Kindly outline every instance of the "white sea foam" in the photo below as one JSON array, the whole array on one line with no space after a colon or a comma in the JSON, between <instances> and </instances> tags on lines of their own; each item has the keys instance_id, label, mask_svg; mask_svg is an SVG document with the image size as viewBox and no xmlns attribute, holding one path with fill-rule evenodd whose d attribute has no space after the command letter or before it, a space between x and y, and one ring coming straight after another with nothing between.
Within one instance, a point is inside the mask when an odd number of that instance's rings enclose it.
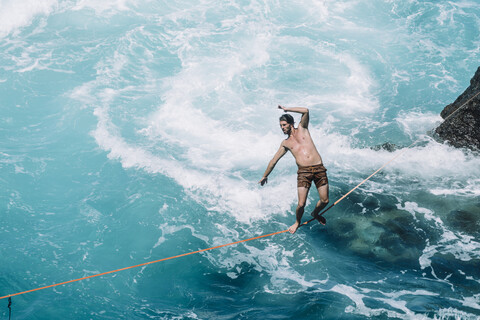
<instances>
[{"instance_id":1,"label":"white sea foam","mask_svg":"<svg viewBox=\"0 0 480 320\"><path fill-rule=\"evenodd\" d=\"M461 186L457 185L450 188L439 187L433 188L429 190L432 194L437 195L442 195L446 196L447 195L464 196L471 197L480 196L480 179L467 179L466 181L464 180Z\"/></svg>"},{"instance_id":2,"label":"white sea foam","mask_svg":"<svg viewBox=\"0 0 480 320\"><path fill-rule=\"evenodd\" d=\"M449 308L445 308L438 310L437 315L435 315L433 319L436 320L448 320L452 319L459 320L477 320L478 316L451 307Z\"/></svg>"},{"instance_id":3,"label":"white sea foam","mask_svg":"<svg viewBox=\"0 0 480 320\"><path fill-rule=\"evenodd\" d=\"M374 290L359 288L359 289L343 284L339 284L326 291L336 292L349 298L354 304L349 306L345 309L345 313L352 313L362 315L369 317L384 315L394 318L403 319L426 319L426 317L422 315L418 315L406 307L407 301L401 299L402 296L407 295L420 295L435 296L437 294L422 290L411 291L405 290L389 293L385 293L378 290ZM363 300L366 297L380 301L390 306L393 309L381 308L371 308L366 306ZM375 298L374 297L367 295L373 291L376 293Z\"/></svg>"},{"instance_id":4,"label":"white sea foam","mask_svg":"<svg viewBox=\"0 0 480 320\"><path fill-rule=\"evenodd\" d=\"M79 0L71 10L81 10L86 8L94 10L97 15L113 14L118 11L126 11L130 9L130 5L136 5L137 1L133 0L104 0L100 1L90 0Z\"/></svg>"},{"instance_id":5,"label":"white sea foam","mask_svg":"<svg viewBox=\"0 0 480 320\"><path fill-rule=\"evenodd\" d=\"M11 0L2 0L0 3L0 39L21 28L30 25L35 17L42 15L42 16L49 15L53 10L57 4L57 0L46 0L42 1L30 0L19 1Z\"/></svg>"},{"instance_id":6,"label":"white sea foam","mask_svg":"<svg viewBox=\"0 0 480 320\"><path fill-rule=\"evenodd\" d=\"M431 113L424 113L416 111L412 111L408 112L400 112L400 113L395 120L405 133L409 135L411 139L415 140L419 135L425 135L429 131L438 126L442 121L442 119L439 114Z\"/></svg>"},{"instance_id":7,"label":"white sea foam","mask_svg":"<svg viewBox=\"0 0 480 320\"><path fill-rule=\"evenodd\" d=\"M473 296L469 297L465 297L461 302L463 305L474 309L480 310L480 294L474 294Z\"/></svg>"},{"instance_id":8,"label":"white sea foam","mask_svg":"<svg viewBox=\"0 0 480 320\"><path fill-rule=\"evenodd\" d=\"M205 236L197 233L194 227L190 225L179 225L179 226L166 223L162 224L159 228L162 232L162 234L154 245L153 248L155 248L161 245L167 239L166 236L173 234L181 230L185 229L189 229L194 237L195 237L206 242L208 242L209 238Z\"/></svg>"},{"instance_id":9,"label":"white sea foam","mask_svg":"<svg viewBox=\"0 0 480 320\"><path fill-rule=\"evenodd\" d=\"M97 108L94 113L99 119L97 128L93 133L99 145L104 149L109 151L109 159L119 159L125 168L141 168L149 172L162 174L172 178L189 192L194 199L206 206L207 210L222 212L229 212L240 221L247 222L252 218L256 219L263 218L266 211L283 212L288 209L294 194L290 194L278 185L259 190L255 187L256 181L248 181L216 172L211 172L194 167L186 166L182 163L174 160L164 159L149 152L139 147L129 145L122 138L115 134L105 109ZM274 200L266 196L270 192L283 195L282 200Z\"/></svg>"},{"instance_id":10,"label":"white sea foam","mask_svg":"<svg viewBox=\"0 0 480 320\"><path fill-rule=\"evenodd\" d=\"M25 49L20 57L13 56L12 59L15 63L18 69L15 71L20 73L29 72L35 70L42 70L49 69L49 66L52 65L52 51L48 50L44 51L33 46L32 47Z\"/></svg>"},{"instance_id":11,"label":"white sea foam","mask_svg":"<svg viewBox=\"0 0 480 320\"><path fill-rule=\"evenodd\" d=\"M241 250L229 251L229 254L225 251L221 253L223 258L221 260L207 252L207 256L211 263L227 270L231 270L229 276L233 278L237 277L245 271L241 269L242 264L246 264L258 272L267 272L270 276L270 282L264 288L265 292L272 293L295 294L304 290L324 284L328 281L328 278L321 280L317 279L309 280L305 280L305 275L298 272L292 265L291 260L293 256L300 254L304 256L305 252L301 253L286 250L283 246L273 242L269 242L265 248L260 249L255 246L251 246L247 244L243 245L247 251ZM217 239L221 245L232 239Z\"/></svg>"},{"instance_id":12,"label":"white sea foam","mask_svg":"<svg viewBox=\"0 0 480 320\"><path fill-rule=\"evenodd\" d=\"M414 146L407 150L401 149L391 153L386 151L375 151L367 148L363 149L349 148L339 148L331 147L335 150L330 158L339 158L338 160L365 174L371 173L376 169L389 162L387 166L382 171L387 173L391 183L396 180L405 178L417 180L422 179L426 185L431 181L436 181L439 177L443 178L444 185L454 186L454 181L462 181L471 180L471 176L478 176L480 173L480 159L469 155L463 151L434 141L429 141L427 145L423 146Z\"/></svg>"}]
</instances>

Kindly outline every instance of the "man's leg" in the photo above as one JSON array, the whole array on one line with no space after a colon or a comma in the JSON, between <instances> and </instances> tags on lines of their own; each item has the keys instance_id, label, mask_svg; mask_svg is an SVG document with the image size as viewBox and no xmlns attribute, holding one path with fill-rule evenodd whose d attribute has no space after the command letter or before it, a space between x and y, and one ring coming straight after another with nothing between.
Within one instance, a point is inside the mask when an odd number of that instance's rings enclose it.
<instances>
[{"instance_id":1,"label":"man's leg","mask_svg":"<svg viewBox=\"0 0 480 320\"><path fill-rule=\"evenodd\" d=\"M322 224L325 225L326 223L326 219L322 216L319 215L320 211L325 208L325 207L329 202L329 187L328 183L322 186L321 186L317 189L319 194L320 200L318 201L314 210L311 214L314 218Z\"/></svg>"},{"instance_id":2,"label":"man's leg","mask_svg":"<svg viewBox=\"0 0 480 320\"><path fill-rule=\"evenodd\" d=\"M296 232L300 225L302 216L303 216L305 206L309 188L303 187L299 187L297 188L298 196L298 204L296 210L296 222L289 228L289 232L293 234L294 233Z\"/></svg>"}]
</instances>

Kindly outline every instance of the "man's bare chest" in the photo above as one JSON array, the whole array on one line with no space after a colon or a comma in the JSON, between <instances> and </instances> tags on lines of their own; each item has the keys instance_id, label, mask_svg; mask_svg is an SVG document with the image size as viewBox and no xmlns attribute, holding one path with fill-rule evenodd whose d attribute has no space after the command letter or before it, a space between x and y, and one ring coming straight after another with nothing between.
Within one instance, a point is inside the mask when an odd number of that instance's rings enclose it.
<instances>
[{"instance_id":1,"label":"man's bare chest","mask_svg":"<svg viewBox=\"0 0 480 320\"><path fill-rule=\"evenodd\" d=\"M297 136L292 136L288 138L285 142L285 146L292 152L307 148L313 143L308 135L295 135Z\"/></svg>"}]
</instances>

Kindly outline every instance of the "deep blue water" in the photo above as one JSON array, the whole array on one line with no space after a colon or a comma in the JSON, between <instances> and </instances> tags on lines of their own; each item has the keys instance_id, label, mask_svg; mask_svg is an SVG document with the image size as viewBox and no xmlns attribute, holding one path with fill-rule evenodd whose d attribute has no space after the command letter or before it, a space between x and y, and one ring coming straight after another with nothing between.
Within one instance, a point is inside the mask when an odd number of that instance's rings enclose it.
<instances>
[{"instance_id":1,"label":"deep blue water","mask_svg":"<svg viewBox=\"0 0 480 320\"><path fill-rule=\"evenodd\" d=\"M480 63L480 5L475 1L379 1L246 1L24 0L0 0L0 296L282 230L293 224L296 204L296 168L292 155L284 156L270 176L268 184L261 188L257 183L284 136L278 127L279 105L310 107L310 130L328 170L332 203L398 153L371 148L388 141L401 147L422 140L327 213L327 225L309 224L294 235L284 234L14 297L12 319L475 319L480 317L480 157L469 151L455 149L434 140L426 133L441 122L440 111L464 91ZM0 301L0 318L8 317L7 299ZM312 210L319 196L311 191L306 211Z\"/></svg>"}]
</instances>

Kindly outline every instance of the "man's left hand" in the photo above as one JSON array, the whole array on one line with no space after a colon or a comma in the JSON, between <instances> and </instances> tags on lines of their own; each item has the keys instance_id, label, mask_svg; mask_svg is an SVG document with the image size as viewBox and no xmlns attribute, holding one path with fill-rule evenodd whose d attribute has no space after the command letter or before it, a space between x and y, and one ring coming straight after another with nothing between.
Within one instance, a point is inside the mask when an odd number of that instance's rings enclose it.
<instances>
[{"instance_id":1,"label":"man's left hand","mask_svg":"<svg viewBox=\"0 0 480 320\"><path fill-rule=\"evenodd\" d=\"M268 178L267 177L263 177L259 182L261 185L262 186L268 182Z\"/></svg>"}]
</instances>

